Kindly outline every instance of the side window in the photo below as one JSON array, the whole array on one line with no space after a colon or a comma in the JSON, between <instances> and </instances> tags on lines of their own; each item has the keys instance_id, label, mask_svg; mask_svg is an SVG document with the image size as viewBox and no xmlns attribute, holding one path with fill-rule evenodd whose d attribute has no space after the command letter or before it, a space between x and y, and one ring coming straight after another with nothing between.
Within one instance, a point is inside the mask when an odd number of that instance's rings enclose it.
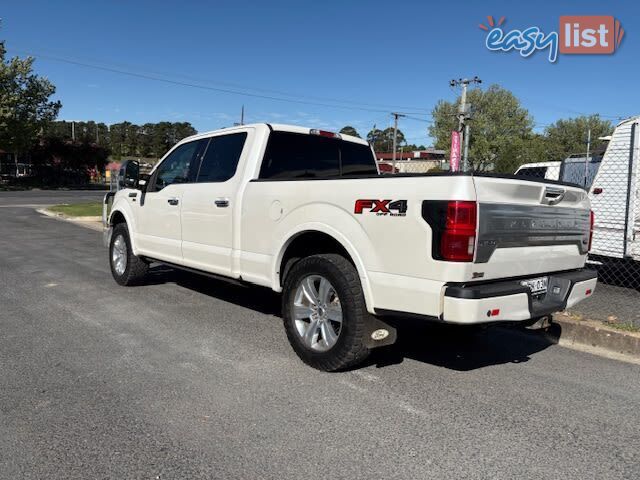
<instances>
[{"instance_id":1,"label":"side window","mask_svg":"<svg viewBox=\"0 0 640 480\"><path fill-rule=\"evenodd\" d=\"M153 191L159 191L169 185L177 183L188 183L190 176L190 168L195 158L199 149L202 145L202 141L193 141L182 145L176 148L159 166L154 176Z\"/></svg>"},{"instance_id":2,"label":"side window","mask_svg":"<svg viewBox=\"0 0 640 480\"><path fill-rule=\"evenodd\" d=\"M212 137L202 159L197 176L197 183L210 182L223 182L232 178L235 174L238 164L247 136L246 132L232 134Z\"/></svg>"},{"instance_id":3,"label":"side window","mask_svg":"<svg viewBox=\"0 0 640 480\"><path fill-rule=\"evenodd\" d=\"M288 132L273 132L270 137L261 168L260 178L269 179L308 178L331 178L340 176L340 155L339 148L340 140Z\"/></svg>"}]
</instances>

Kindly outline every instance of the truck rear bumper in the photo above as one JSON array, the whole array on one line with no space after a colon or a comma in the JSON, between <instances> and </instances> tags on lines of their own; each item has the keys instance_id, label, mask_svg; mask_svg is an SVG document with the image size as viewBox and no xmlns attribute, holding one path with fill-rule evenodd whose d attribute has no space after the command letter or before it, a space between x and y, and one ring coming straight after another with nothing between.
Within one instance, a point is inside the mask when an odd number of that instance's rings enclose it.
<instances>
[{"instance_id":1,"label":"truck rear bumper","mask_svg":"<svg viewBox=\"0 0 640 480\"><path fill-rule=\"evenodd\" d=\"M534 296L528 287L521 285L521 279L486 283L446 284L445 288L442 320L449 323L466 324L506 321L521 321L543 316L569 308L593 294L597 280L597 274L594 270L583 269L567 272L549 274L547 293L540 296Z\"/></svg>"}]
</instances>

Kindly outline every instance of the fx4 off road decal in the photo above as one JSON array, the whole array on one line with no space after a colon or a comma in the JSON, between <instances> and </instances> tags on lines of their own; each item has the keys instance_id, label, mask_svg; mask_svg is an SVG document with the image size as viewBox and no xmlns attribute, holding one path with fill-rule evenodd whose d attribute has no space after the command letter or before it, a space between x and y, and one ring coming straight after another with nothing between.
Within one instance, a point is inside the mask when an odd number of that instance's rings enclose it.
<instances>
[{"instance_id":1,"label":"fx4 off road decal","mask_svg":"<svg viewBox=\"0 0 640 480\"><path fill-rule=\"evenodd\" d=\"M355 201L354 214L373 213L380 216L406 216L408 202L405 200L388 200L366 199L359 199Z\"/></svg>"}]
</instances>

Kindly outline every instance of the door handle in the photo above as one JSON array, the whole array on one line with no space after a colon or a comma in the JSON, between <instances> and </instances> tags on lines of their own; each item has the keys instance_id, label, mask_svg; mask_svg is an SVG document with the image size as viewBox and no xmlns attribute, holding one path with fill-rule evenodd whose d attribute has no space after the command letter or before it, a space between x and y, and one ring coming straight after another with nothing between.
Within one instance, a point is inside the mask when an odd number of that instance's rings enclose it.
<instances>
[{"instance_id":1,"label":"door handle","mask_svg":"<svg viewBox=\"0 0 640 480\"><path fill-rule=\"evenodd\" d=\"M177 198L173 197L168 199L167 198L167 202L169 203L169 205L175 206L179 204L179 200Z\"/></svg>"},{"instance_id":2,"label":"door handle","mask_svg":"<svg viewBox=\"0 0 640 480\"><path fill-rule=\"evenodd\" d=\"M219 198L214 201L215 205L220 208L228 207L229 205L229 199L225 198Z\"/></svg>"}]
</instances>

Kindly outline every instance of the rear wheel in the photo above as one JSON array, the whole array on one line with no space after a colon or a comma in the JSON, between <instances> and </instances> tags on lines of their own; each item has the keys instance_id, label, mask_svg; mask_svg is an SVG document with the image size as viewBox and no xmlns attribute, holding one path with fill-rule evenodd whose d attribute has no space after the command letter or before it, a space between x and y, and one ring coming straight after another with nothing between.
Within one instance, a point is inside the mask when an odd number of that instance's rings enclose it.
<instances>
[{"instance_id":1,"label":"rear wheel","mask_svg":"<svg viewBox=\"0 0 640 480\"><path fill-rule=\"evenodd\" d=\"M125 223L120 223L114 227L110 243L109 254L110 265L113 278L119 285L128 286L143 283L148 270L148 263L133 254L128 229Z\"/></svg>"},{"instance_id":2,"label":"rear wheel","mask_svg":"<svg viewBox=\"0 0 640 480\"><path fill-rule=\"evenodd\" d=\"M353 366L363 361L370 353L365 344L367 313L360 280L355 267L343 257L335 254L323 254L305 258L296 263L286 277L283 296L283 316L286 333L294 350L305 363L320 370L333 371Z\"/></svg>"}]
</instances>

